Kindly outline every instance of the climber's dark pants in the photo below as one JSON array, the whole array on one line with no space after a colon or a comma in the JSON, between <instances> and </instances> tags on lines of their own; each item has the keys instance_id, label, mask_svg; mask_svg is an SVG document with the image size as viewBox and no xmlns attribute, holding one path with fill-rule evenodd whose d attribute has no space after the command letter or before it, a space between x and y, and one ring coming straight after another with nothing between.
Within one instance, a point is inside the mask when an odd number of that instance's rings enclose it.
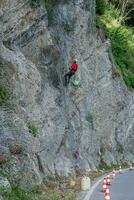
<instances>
[{"instance_id":1,"label":"climber's dark pants","mask_svg":"<svg viewBox=\"0 0 134 200\"><path fill-rule=\"evenodd\" d=\"M66 87L68 83L69 85L70 79L75 73L75 71L71 70L67 73L66 73L64 77L65 77L65 85Z\"/></svg>"}]
</instances>

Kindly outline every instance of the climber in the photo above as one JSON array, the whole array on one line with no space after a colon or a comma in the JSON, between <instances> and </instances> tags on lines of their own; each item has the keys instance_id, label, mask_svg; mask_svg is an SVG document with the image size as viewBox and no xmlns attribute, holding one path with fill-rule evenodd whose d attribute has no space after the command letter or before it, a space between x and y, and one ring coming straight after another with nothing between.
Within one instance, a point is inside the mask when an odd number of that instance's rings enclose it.
<instances>
[{"instance_id":1,"label":"climber","mask_svg":"<svg viewBox=\"0 0 134 200\"><path fill-rule=\"evenodd\" d=\"M70 68L69 67L69 72L66 73L64 77L65 77L65 86L67 86L69 84L70 80L70 78L74 75L75 75L76 70L77 72L78 67L77 60L75 59L72 64Z\"/></svg>"}]
</instances>

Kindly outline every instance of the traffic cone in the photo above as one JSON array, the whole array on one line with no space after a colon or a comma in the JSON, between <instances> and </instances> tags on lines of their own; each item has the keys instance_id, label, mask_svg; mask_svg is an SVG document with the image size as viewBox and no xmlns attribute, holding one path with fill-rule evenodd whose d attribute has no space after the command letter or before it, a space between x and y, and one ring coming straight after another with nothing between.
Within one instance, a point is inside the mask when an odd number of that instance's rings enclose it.
<instances>
[{"instance_id":1,"label":"traffic cone","mask_svg":"<svg viewBox=\"0 0 134 200\"><path fill-rule=\"evenodd\" d=\"M110 200L110 193L108 188L107 187L105 194L105 200Z\"/></svg>"},{"instance_id":2,"label":"traffic cone","mask_svg":"<svg viewBox=\"0 0 134 200\"><path fill-rule=\"evenodd\" d=\"M120 164L119 168L119 172L121 175L122 172L122 168Z\"/></svg>"},{"instance_id":3,"label":"traffic cone","mask_svg":"<svg viewBox=\"0 0 134 200\"><path fill-rule=\"evenodd\" d=\"M105 192L107 188L106 179L107 178L104 178L102 188L102 192Z\"/></svg>"},{"instance_id":4,"label":"traffic cone","mask_svg":"<svg viewBox=\"0 0 134 200\"><path fill-rule=\"evenodd\" d=\"M105 184L110 185L111 185L110 179L110 175L107 175L107 183Z\"/></svg>"},{"instance_id":5,"label":"traffic cone","mask_svg":"<svg viewBox=\"0 0 134 200\"><path fill-rule=\"evenodd\" d=\"M115 170L113 168L112 173L112 179L116 178L115 177Z\"/></svg>"}]
</instances>

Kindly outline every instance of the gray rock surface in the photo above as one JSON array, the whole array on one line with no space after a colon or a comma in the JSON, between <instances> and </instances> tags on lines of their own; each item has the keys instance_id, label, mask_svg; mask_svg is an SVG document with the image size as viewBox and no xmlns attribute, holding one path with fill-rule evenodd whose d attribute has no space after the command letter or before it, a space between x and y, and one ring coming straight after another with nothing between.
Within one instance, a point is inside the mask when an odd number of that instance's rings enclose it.
<instances>
[{"instance_id":1,"label":"gray rock surface","mask_svg":"<svg viewBox=\"0 0 134 200\"><path fill-rule=\"evenodd\" d=\"M109 58L109 54L100 37L95 30L95 1L76 0L75 2L69 1L66 3L60 2L55 5L53 16L49 16L43 2L35 8L31 7L29 1L15 0L11 2L8 0L1 0L1 6L0 17L1 21L0 46L0 68L7 82L12 89L12 99L9 106L4 106L0 107L0 148L5 149L4 154L8 154L10 158L8 161L8 169L11 175L10 177L12 184L20 184L22 188L31 187L40 184L43 177L51 174L66 175L71 175L75 176L75 169L78 167L83 170L95 169L101 163L105 162L108 164L113 161L128 160L134 161L134 94L128 90L120 76L113 76L114 67ZM70 84L68 88L64 88L64 67L68 68L74 58L78 58L79 69L76 75L80 80L80 85L76 88ZM82 158L78 164L73 155L76 150L80 152ZM14 146L15 142L19 147L18 153L15 153ZM29 120L33 125L30 129L28 126ZM32 134L36 128L36 137ZM53 23L50 24L50 17Z\"/></svg>"},{"instance_id":2,"label":"gray rock surface","mask_svg":"<svg viewBox=\"0 0 134 200\"><path fill-rule=\"evenodd\" d=\"M0 177L0 194L9 193L11 192L11 186L8 180L6 179L8 178Z\"/></svg>"}]
</instances>

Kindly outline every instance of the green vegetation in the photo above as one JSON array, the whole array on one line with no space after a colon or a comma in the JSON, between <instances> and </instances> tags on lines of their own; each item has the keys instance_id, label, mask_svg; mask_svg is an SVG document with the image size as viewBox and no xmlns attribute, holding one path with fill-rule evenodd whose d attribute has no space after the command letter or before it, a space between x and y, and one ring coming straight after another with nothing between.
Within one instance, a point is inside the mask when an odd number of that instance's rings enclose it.
<instances>
[{"instance_id":1,"label":"green vegetation","mask_svg":"<svg viewBox=\"0 0 134 200\"><path fill-rule=\"evenodd\" d=\"M86 115L85 119L89 122L89 126L92 128L90 129L94 129L94 121L96 118L96 117L95 113L91 112L88 112Z\"/></svg>"},{"instance_id":2,"label":"green vegetation","mask_svg":"<svg viewBox=\"0 0 134 200\"><path fill-rule=\"evenodd\" d=\"M75 19L73 18L70 18L66 19L63 23L64 30L68 33L73 32L74 32L75 28Z\"/></svg>"},{"instance_id":3,"label":"green vegetation","mask_svg":"<svg viewBox=\"0 0 134 200\"><path fill-rule=\"evenodd\" d=\"M8 178L9 177L9 173L8 169L4 168L5 169L1 168L0 169L0 175L1 177L5 177Z\"/></svg>"},{"instance_id":4,"label":"green vegetation","mask_svg":"<svg viewBox=\"0 0 134 200\"><path fill-rule=\"evenodd\" d=\"M134 28L130 27L127 26L125 22L126 18L125 14L123 15L120 10L116 6L105 0L97 0L97 6L96 11L99 16L97 18L97 22L101 28L102 28L108 33L111 40L112 47L112 51L117 65L118 70L122 75L125 82L129 89L133 89L134 87Z\"/></svg>"},{"instance_id":5,"label":"green vegetation","mask_svg":"<svg viewBox=\"0 0 134 200\"><path fill-rule=\"evenodd\" d=\"M57 13L56 4L57 6L60 1L52 0L46 0L42 0L42 2L44 1L46 10L47 10L48 24L48 26L50 26L54 24L55 23L56 15L57 17ZM65 20L65 22L63 24L64 29L69 33L69 32L73 32L74 31L74 27L75 23L74 19L67 19L69 20ZM32 7L36 7L40 4L41 0L30 0L30 4ZM62 3L66 3L70 0L62 0Z\"/></svg>"},{"instance_id":6,"label":"green vegetation","mask_svg":"<svg viewBox=\"0 0 134 200\"><path fill-rule=\"evenodd\" d=\"M107 0L96 0L96 13L100 15L104 14L106 9L107 9L108 5L107 4Z\"/></svg>"},{"instance_id":7,"label":"green vegetation","mask_svg":"<svg viewBox=\"0 0 134 200\"><path fill-rule=\"evenodd\" d=\"M89 176L92 181L93 181L98 178L105 174L102 170L97 170L99 171L93 171L89 172L88 176Z\"/></svg>"},{"instance_id":8,"label":"green vegetation","mask_svg":"<svg viewBox=\"0 0 134 200\"><path fill-rule=\"evenodd\" d=\"M107 165L107 164L103 162L104 163L101 163L100 167L99 165L99 170L97 171L91 171L89 174L89 178L90 176L91 180L94 180L105 174L110 173L108 172L112 172L113 169L118 170L120 165L121 164L123 170L124 169L129 168L129 164L126 162L125 162L118 164L120 163L116 163L109 165Z\"/></svg>"},{"instance_id":9,"label":"green vegetation","mask_svg":"<svg viewBox=\"0 0 134 200\"><path fill-rule=\"evenodd\" d=\"M61 199L68 200L75 200L75 196L72 194L69 195L63 198L58 194L57 193L53 193L51 194L47 197L44 197L44 200L63 200Z\"/></svg>"},{"instance_id":10,"label":"green vegetation","mask_svg":"<svg viewBox=\"0 0 134 200\"><path fill-rule=\"evenodd\" d=\"M124 169L129 167L129 166L128 162L122 162L124 163L120 162L122 163L114 163L110 165L108 165L105 163L101 165L102 166L98 168L101 169L105 171L106 172L112 171L113 167L115 170L118 170L120 165L123 167L121 168L125 168Z\"/></svg>"},{"instance_id":11,"label":"green vegetation","mask_svg":"<svg viewBox=\"0 0 134 200\"><path fill-rule=\"evenodd\" d=\"M39 5L39 0L30 0L30 3L31 7L35 8L36 7Z\"/></svg>"},{"instance_id":12,"label":"green vegetation","mask_svg":"<svg viewBox=\"0 0 134 200\"><path fill-rule=\"evenodd\" d=\"M38 128L37 127L33 121L29 120L27 123L27 127L29 128L29 132L35 137L36 137L38 132Z\"/></svg>"},{"instance_id":13,"label":"green vegetation","mask_svg":"<svg viewBox=\"0 0 134 200\"><path fill-rule=\"evenodd\" d=\"M53 0L44 0L45 2L45 6L47 11L48 17L48 23L49 25L53 24L55 16L56 16L56 12L55 7L57 3L57 1Z\"/></svg>"},{"instance_id":14,"label":"green vegetation","mask_svg":"<svg viewBox=\"0 0 134 200\"><path fill-rule=\"evenodd\" d=\"M30 200L28 199L33 200L34 200L34 195L35 195L33 191L31 192L25 192L18 187L14 187L14 189L13 187L11 193L7 194L6 194L3 196L5 200Z\"/></svg>"},{"instance_id":15,"label":"green vegetation","mask_svg":"<svg viewBox=\"0 0 134 200\"><path fill-rule=\"evenodd\" d=\"M11 94L10 88L8 86L5 82L1 76L0 78L0 106L4 104L5 105L10 98Z\"/></svg>"},{"instance_id":16,"label":"green vegetation","mask_svg":"<svg viewBox=\"0 0 134 200\"><path fill-rule=\"evenodd\" d=\"M55 7L57 3L57 1L53 0L44 0L45 4L45 7L47 11L48 19L48 25L52 25L54 21L54 19L56 15L56 11ZM38 6L40 4L41 0L30 0L30 5L34 8Z\"/></svg>"},{"instance_id":17,"label":"green vegetation","mask_svg":"<svg viewBox=\"0 0 134 200\"><path fill-rule=\"evenodd\" d=\"M94 122L92 121L96 118L95 113L91 112L88 112L86 116L86 120L89 122Z\"/></svg>"},{"instance_id":18,"label":"green vegetation","mask_svg":"<svg viewBox=\"0 0 134 200\"><path fill-rule=\"evenodd\" d=\"M63 191L57 190L52 190L44 189L40 187L38 187L28 192L25 192L18 187L14 187L14 189L13 187L11 193L7 193L3 195L4 199L7 200L36 200L34 199L39 200L63 200L61 199L68 200L75 200L75 196L74 192L69 192L71 191L67 192L65 190L63 194Z\"/></svg>"}]
</instances>

